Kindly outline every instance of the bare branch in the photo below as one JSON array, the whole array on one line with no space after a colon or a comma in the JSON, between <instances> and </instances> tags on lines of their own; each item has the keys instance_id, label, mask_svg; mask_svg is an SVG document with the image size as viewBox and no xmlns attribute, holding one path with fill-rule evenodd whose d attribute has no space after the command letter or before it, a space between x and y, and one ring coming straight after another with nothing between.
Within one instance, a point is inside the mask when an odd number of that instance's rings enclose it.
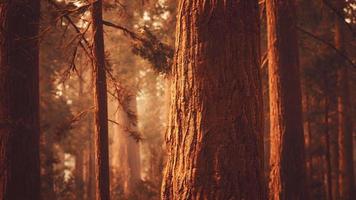
<instances>
[{"instance_id":1,"label":"bare branch","mask_svg":"<svg viewBox=\"0 0 356 200\"><path fill-rule=\"evenodd\" d=\"M345 21L345 18L343 13L342 13L336 8L327 0L322 0L322 1L328 8L332 10L335 15L342 21L351 32L353 36L356 36L356 32L353 30L352 26Z\"/></svg>"},{"instance_id":2,"label":"bare branch","mask_svg":"<svg viewBox=\"0 0 356 200\"><path fill-rule=\"evenodd\" d=\"M347 56L341 51L338 49L332 44L317 36L300 27L297 26L297 29L301 32L314 39L324 44L330 48L332 49L345 60L353 67L356 68L356 64Z\"/></svg>"}]
</instances>

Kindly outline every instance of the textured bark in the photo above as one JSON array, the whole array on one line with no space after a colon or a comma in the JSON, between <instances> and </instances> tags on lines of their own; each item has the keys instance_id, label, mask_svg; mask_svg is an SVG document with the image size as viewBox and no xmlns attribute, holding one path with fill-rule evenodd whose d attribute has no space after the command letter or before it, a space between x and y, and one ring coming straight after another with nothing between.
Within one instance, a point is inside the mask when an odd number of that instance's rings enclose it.
<instances>
[{"instance_id":1,"label":"textured bark","mask_svg":"<svg viewBox=\"0 0 356 200\"><path fill-rule=\"evenodd\" d=\"M342 63L338 72L338 79L337 77L339 95L338 93L338 123L339 145L339 179L340 199L345 200L351 200L356 198L355 193L353 161L353 140L352 133L351 108L351 104L349 91L348 74L348 65L340 59L340 63ZM335 16L335 34L334 38L335 42L335 47L342 52L345 52L345 41L346 43L345 34L345 22L339 16ZM345 6L345 0L335 0L337 10L342 14L344 13L343 9Z\"/></svg>"},{"instance_id":2,"label":"textured bark","mask_svg":"<svg viewBox=\"0 0 356 200\"><path fill-rule=\"evenodd\" d=\"M118 108L116 112L116 117L115 121L119 123L114 125L114 134L112 147L113 153L113 164L114 171L120 175L124 191L124 195L129 198L135 190L135 188L141 179L140 147L139 143L132 135L132 133L137 134L138 129L137 124L137 108L136 95L129 95L122 99L124 99L122 103L118 103Z\"/></svg>"},{"instance_id":3,"label":"textured bark","mask_svg":"<svg viewBox=\"0 0 356 200\"><path fill-rule=\"evenodd\" d=\"M36 200L40 198L40 173L39 150L39 51L38 39L40 4L40 0L9 0L0 2L0 199L5 200L29 199Z\"/></svg>"},{"instance_id":4,"label":"textured bark","mask_svg":"<svg viewBox=\"0 0 356 200\"><path fill-rule=\"evenodd\" d=\"M96 200L106 200L110 199L109 184L109 167L108 144L108 120L107 97L107 89L106 76L105 61L104 40L103 36L102 13L102 0L92 0L92 21L93 43L93 47L94 69L93 73L94 79L94 102L95 112L94 110L95 126L94 136L95 144L95 156L96 190Z\"/></svg>"},{"instance_id":5,"label":"textured bark","mask_svg":"<svg viewBox=\"0 0 356 200\"><path fill-rule=\"evenodd\" d=\"M258 1L249 1L179 0L176 36L176 48L175 63L172 68L171 102L169 126L166 138L167 142L168 158L162 188L161 198L167 200L221 199L252 199L256 200L265 199L263 156L263 138L262 99L261 82L259 72L259 30Z\"/></svg>"},{"instance_id":6,"label":"textured bark","mask_svg":"<svg viewBox=\"0 0 356 200\"><path fill-rule=\"evenodd\" d=\"M277 200L281 199L286 200L299 200L308 198L306 190L306 186L304 138L302 120L301 93L299 69L298 46L297 37L295 4L294 0L266 0L268 39L269 78L270 114L271 153L270 164L271 166L269 187L270 191L270 199Z\"/></svg>"}]
</instances>

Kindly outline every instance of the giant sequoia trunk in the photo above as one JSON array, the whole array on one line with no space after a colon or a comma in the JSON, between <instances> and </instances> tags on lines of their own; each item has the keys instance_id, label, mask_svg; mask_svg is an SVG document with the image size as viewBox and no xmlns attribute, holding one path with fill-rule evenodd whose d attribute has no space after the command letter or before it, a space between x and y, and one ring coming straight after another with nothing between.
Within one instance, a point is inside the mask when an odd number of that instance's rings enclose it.
<instances>
[{"instance_id":1,"label":"giant sequoia trunk","mask_svg":"<svg viewBox=\"0 0 356 200\"><path fill-rule=\"evenodd\" d=\"M166 137L168 153L168 158L162 188L162 199L169 200L220 199L249 199L254 200L265 199L265 194L263 164L262 95L259 71L259 16L257 0L241 1L216 1L180 0L179 5L178 22L176 32L176 48L175 63L172 69L171 102L169 129Z\"/></svg>"},{"instance_id":2,"label":"giant sequoia trunk","mask_svg":"<svg viewBox=\"0 0 356 200\"><path fill-rule=\"evenodd\" d=\"M0 2L0 199L12 200L17 199L27 199L36 200L40 198L40 173L39 150L39 50L38 39L40 4L40 0L8 0Z\"/></svg>"},{"instance_id":3,"label":"giant sequoia trunk","mask_svg":"<svg viewBox=\"0 0 356 200\"><path fill-rule=\"evenodd\" d=\"M351 108L351 104L349 91L348 74L348 68L345 62L342 62L340 57L340 63L342 63L338 71L338 80L337 78L339 92L338 97L338 123L339 145L339 179L340 199L345 200L350 200L356 198L354 183L353 155L353 140L352 133ZM345 22L343 18L342 20L343 14L343 8L345 8L345 0L336 0L336 6L339 14L341 14L342 16L337 15L335 23L335 46L340 51L345 53Z\"/></svg>"},{"instance_id":4,"label":"giant sequoia trunk","mask_svg":"<svg viewBox=\"0 0 356 200\"><path fill-rule=\"evenodd\" d=\"M139 142L133 137L138 133L137 120L137 108L136 95L128 95L123 98L123 101L118 103L118 108L116 112L116 120L114 120L118 123L114 125L114 134L112 147L113 161L112 166L113 164L114 171L121 179L121 185L123 186L124 194L128 199L135 190L135 188L141 179L141 171Z\"/></svg>"},{"instance_id":5,"label":"giant sequoia trunk","mask_svg":"<svg viewBox=\"0 0 356 200\"><path fill-rule=\"evenodd\" d=\"M110 199L109 186L109 168L108 145L108 122L107 115L108 117L107 100L107 85L106 80L105 57L103 33L102 16L102 0L92 0L92 21L93 43L93 49L94 69L93 73L94 79L94 105L95 109L94 113L95 123L95 132L94 136L95 144L95 160L96 190L96 200L106 200Z\"/></svg>"},{"instance_id":6,"label":"giant sequoia trunk","mask_svg":"<svg viewBox=\"0 0 356 200\"><path fill-rule=\"evenodd\" d=\"M270 163L271 167L270 176L271 181L269 185L270 191L270 198L276 200L282 199L285 200L296 200L307 199L306 186L304 148L304 140L302 120L301 93L299 69L298 46L297 38L295 2L294 0L266 0L268 39L269 78L270 94L270 116L271 152Z\"/></svg>"}]
</instances>

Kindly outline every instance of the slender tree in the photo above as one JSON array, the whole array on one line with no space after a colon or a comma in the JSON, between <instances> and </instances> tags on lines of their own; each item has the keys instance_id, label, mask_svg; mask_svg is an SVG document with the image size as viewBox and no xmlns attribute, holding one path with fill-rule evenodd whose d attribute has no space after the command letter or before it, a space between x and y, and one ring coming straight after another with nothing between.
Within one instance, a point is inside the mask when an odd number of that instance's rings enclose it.
<instances>
[{"instance_id":1,"label":"slender tree","mask_svg":"<svg viewBox=\"0 0 356 200\"><path fill-rule=\"evenodd\" d=\"M262 99L261 82L259 73L259 20L258 1L215 1L179 0L176 34L176 48L175 63L172 68L171 102L169 126L166 138L168 153L167 164L163 182L161 198L166 200L201 199L252 199L256 200L265 199L264 174L263 170Z\"/></svg>"},{"instance_id":2,"label":"slender tree","mask_svg":"<svg viewBox=\"0 0 356 200\"><path fill-rule=\"evenodd\" d=\"M330 108L330 102L329 104L330 99L329 94L330 93L329 88L328 78L328 73L326 69L325 68L323 73L324 85L324 135L325 149L325 153L326 173L326 189L327 199L329 200L333 200L332 179L332 171L331 154L330 125L329 121L330 116L329 112Z\"/></svg>"},{"instance_id":3,"label":"slender tree","mask_svg":"<svg viewBox=\"0 0 356 200\"><path fill-rule=\"evenodd\" d=\"M107 97L106 68L105 70L105 56L103 32L102 15L102 0L91 0L92 8L91 12L92 16L93 47L93 54L94 68L93 72L94 80L94 105L95 109L94 113L95 125L95 132L94 136L95 144L95 162L96 170L95 168L96 180L96 200L110 200L109 181L109 166L108 143L108 120Z\"/></svg>"},{"instance_id":4,"label":"slender tree","mask_svg":"<svg viewBox=\"0 0 356 200\"><path fill-rule=\"evenodd\" d=\"M137 135L138 130L137 123L137 111L136 92L129 93L124 91L118 103L118 107L116 110L116 117L115 121L118 123L114 125L114 136L112 146L113 151L112 154L113 155L112 164L113 167L121 178L121 183L125 197L128 198L135 192L135 188L141 179L140 147L140 143L136 139L134 136Z\"/></svg>"},{"instance_id":5,"label":"slender tree","mask_svg":"<svg viewBox=\"0 0 356 200\"><path fill-rule=\"evenodd\" d=\"M294 200L307 199L306 184L304 146L304 139L302 122L301 89L300 83L298 49L296 22L295 0L266 0L268 39L269 82L270 90L269 89L270 103L270 116L271 152L270 163L271 167L270 176L271 181L269 185L270 193L270 199L277 200L281 199L286 200Z\"/></svg>"},{"instance_id":6,"label":"slender tree","mask_svg":"<svg viewBox=\"0 0 356 200\"><path fill-rule=\"evenodd\" d=\"M27 199L36 200L40 198L40 173L39 150L39 51L38 39L39 25L40 4L40 0L8 0L0 2L0 199L8 200Z\"/></svg>"},{"instance_id":7,"label":"slender tree","mask_svg":"<svg viewBox=\"0 0 356 200\"><path fill-rule=\"evenodd\" d=\"M354 180L353 157L353 148L352 125L351 115L350 111L351 105L349 90L348 75L348 68L345 62L344 63L340 57L340 63L342 63L338 71L337 75L338 89L339 93L337 103L338 101L338 123L339 145L339 181L340 199L345 200L350 200L356 198L355 193ZM344 13L343 9L344 9L347 3L343 0L335 0L335 6L337 13L335 16L335 33L334 38L335 46L337 49L345 54L346 38L346 29Z\"/></svg>"}]
</instances>

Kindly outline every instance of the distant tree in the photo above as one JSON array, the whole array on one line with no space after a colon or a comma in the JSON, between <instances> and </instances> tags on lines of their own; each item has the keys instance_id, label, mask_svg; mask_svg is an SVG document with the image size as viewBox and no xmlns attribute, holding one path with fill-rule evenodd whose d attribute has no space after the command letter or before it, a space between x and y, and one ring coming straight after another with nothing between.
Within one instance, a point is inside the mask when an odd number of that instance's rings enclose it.
<instances>
[{"instance_id":1,"label":"distant tree","mask_svg":"<svg viewBox=\"0 0 356 200\"><path fill-rule=\"evenodd\" d=\"M170 117L166 139L168 152L167 164L162 187L161 198L166 200L197 199L249 199L260 200L265 199L265 193L263 159L262 101L261 84L259 72L259 20L258 1L188 1L180 0L178 6L179 10L176 29L176 48L175 63L172 68L171 77L172 84Z\"/></svg>"},{"instance_id":2,"label":"distant tree","mask_svg":"<svg viewBox=\"0 0 356 200\"><path fill-rule=\"evenodd\" d=\"M301 91L299 65L299 57L298 50L296 10L294 0L267 0L266 3L268 38L268 53L269 71L270 121L271 147L270 166L271 166L269 187L270 191L270 199L279 200L292 200L307 199L306 184L305 158L304 145L304 138L302 120Z\"/></svg>"},{"instance_id":3,"label":"distant tree","mask_svg":"<svg viewBox=\"0 0 356 200\"><path fill-rule=\"evenodd\" d=\"M27 199L36 200L40 198L40 172L39 149L39 59L39 46L38 41L40 6L40 0L8 0L0 2L0 92L0 199L12 200L19 199Z\"/></svg>"},{"instance_id":4,"label":"distant tree","mask_svg":"<svg viewBox=\"0 0 356 200\"><path fill-rule=\"evenodd\" d=\"M356 199L354 179L353 156L353 138L352 134L353 128L351 116L351 104L349 86L349 71L346 62L344 62L343 58L340 58L340 66L338 71L338 75L337 79L338 83L338 123L339 145L339 181L340 199L346 200ZM334 39L335 47L344 54L346 53L346 46L347 38L346 27L344 10L346 6L346 2L343 0L334 0L334 7L336 8L335 19L335 32Z\"/></svg>"}]
</instances>

